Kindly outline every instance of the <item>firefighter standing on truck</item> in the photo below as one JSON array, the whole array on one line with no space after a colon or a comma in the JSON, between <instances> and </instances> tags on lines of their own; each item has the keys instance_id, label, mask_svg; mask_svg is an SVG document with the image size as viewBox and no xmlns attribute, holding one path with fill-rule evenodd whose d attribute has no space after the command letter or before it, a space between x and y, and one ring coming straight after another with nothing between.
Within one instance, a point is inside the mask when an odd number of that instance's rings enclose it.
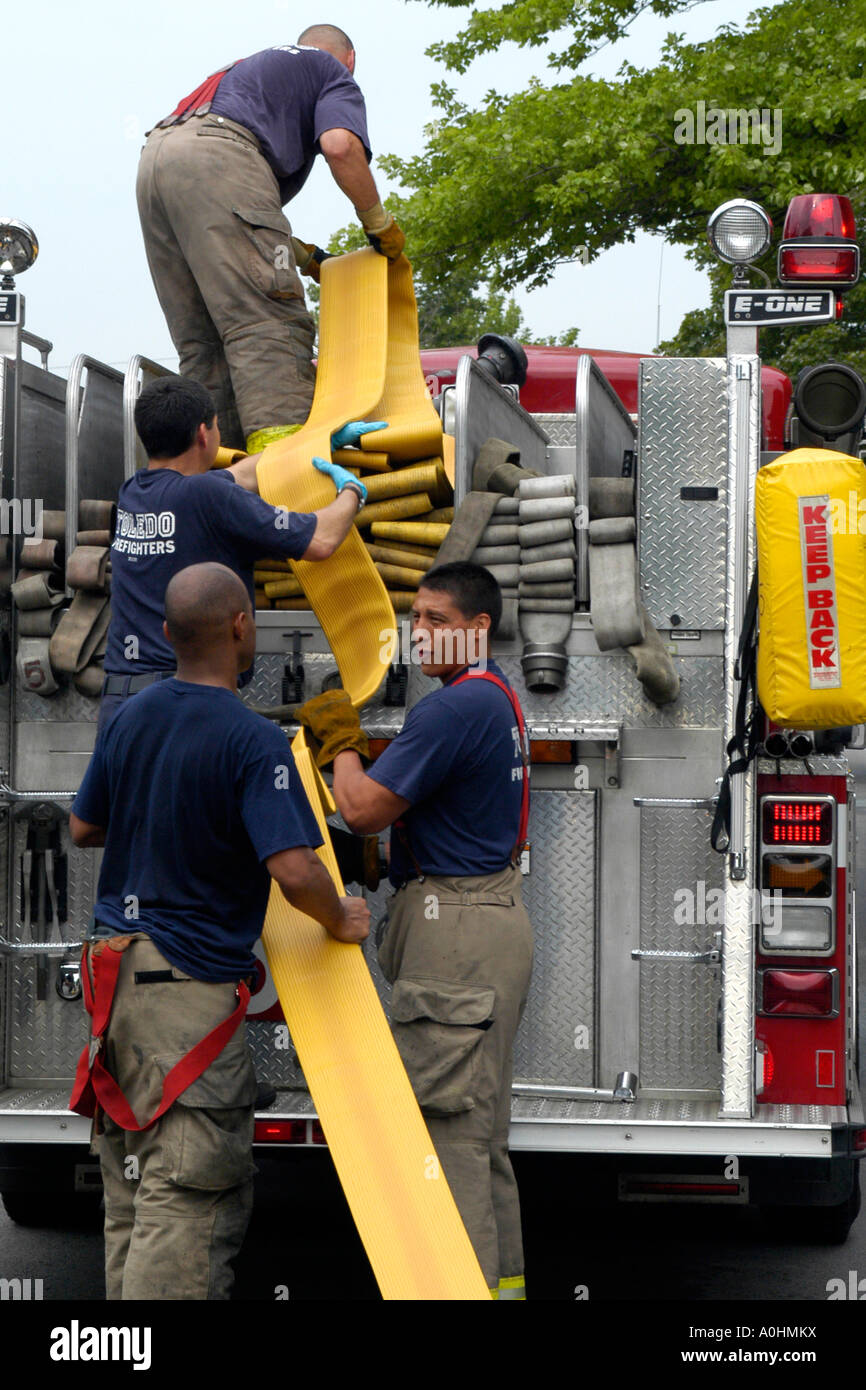
<instances>
[{"instance_id":1,"label":"firefighter standing on truck","mask_svg":"<svg viewBox=\"0 0 866 1390\"><path fill-rule=\"evenodd\" d=\"M98 742L70 816L71 836L78 847L105 846L94 916L110 937L89 945L85 970L96 979L95 1035L111 1013L101 1047L81 1056L71 1107L92 1115L94 1097L106 1112L95 1144L101 1163L105 1195L106 1289L108 1299L228 1299L233 1279L231 1262L241 1247L252 1207L252 1140L256 1086L242 1020L255 961L251 948L262 931L272 878L292 905L316 919L337 941L360 942L368 933L369 911L362 899L340 898L313 849L323 842L283 732L245 707L235 694L237 674L248 665L255 647L255 617L241 579L224 565L202 563L175 575L166 593L166 627L178 654L178 677L148 689L120 710ZM234 1021L230 1036L204 1071L189 1052L224 1021ZM152 1125L147 1124L166 1098L167 1078L179 1063L188 1068L179 1095ZM109 975L114 965L119 970L112 1002Z\"/></svg>"},{"instance_id":2,"label":"firefighter standing on truck","mask_svg":"<svg viewBox=\"0 0 866 1390\"><path fill-rule=\"evenodd\" d=\"M389 904L387 929L378 952L384 975L392 982L393 1034L449 1184L489 1286L501 1298L525 1298L523 1255L518 1192L508 1153L513 1043L526 1001L532 962L532 930L523 904L517 855L525 837L528 812L528 762L522 713L500 670L486 659L487 640L495 633L502 602L498 584L486 569L466 562L431 569L419 588L411 615L424 674L440 678L442 685L410 710L402 730L365 774L360 758L369 748L346 691L327 691L303 705L298 717L320 744L319 766L334 762L334 800L351 831L373 834L392 824L390 877L397 890Z\"/></svg>"},{"instance_id":3,"label":"firefighter standing on truck","mask_svg":"<svg viewBox=\"0 0 866 1390\"><path fill-rule=\"evenodd\" d=\"M123 484L118 498L118 518L112 548L112 611L104 663L105 675L99 719L100 731L116 707L145 687L174 674L175 654L163 631L163 599L171 576L191 564L212 560L226 564L240 575L254 604L253 564L260 557L290 557L314 561L327 559L347 535L367 490L349 471L318 458L312 464L332 478L339 493L334 501L316 513L300 514L271 506L257 495L255 458L244 459L227 469L212 469L220 439L213 399L200 383L177 377L163 377L145 387L135 405L135 424L148 455L148 465ZM364 432L371 426L351 422L344 430ZM252 665L240 676L242 686L252 677Z\"/></svg>"},{"instance_id":4,"label":"firefighter standing on truck","mask_svg":"<svg viewBox=\"0 0 866 1390\"><path fill-rule=\"evenodd\" d=\"M150 132L138 167L137 198L149 269L179 357L180 371L204 384L215 397L224 443L253 452L306 421L313 395L313 320L307 311L296 265L317 280L323 251L295 239L282 209L304 184L320 151L336 182L352 203L373 247L392 260L403 252L404 235L383 207L368 164L371 157L363 96L353 77L355 55L350 39L334 25L312 25L295 44L263 50L213 75Z\"/></svg>"}]
</instances>

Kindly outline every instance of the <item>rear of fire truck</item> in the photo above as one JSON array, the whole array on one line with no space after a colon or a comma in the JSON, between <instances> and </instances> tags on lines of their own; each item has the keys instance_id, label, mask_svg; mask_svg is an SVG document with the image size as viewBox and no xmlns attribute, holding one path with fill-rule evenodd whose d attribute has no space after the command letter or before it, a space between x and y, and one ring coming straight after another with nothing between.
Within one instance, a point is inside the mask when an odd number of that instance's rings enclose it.
<instances>
[{"instance_id":1,"label":"rear of fire truck","mask_svg":"<svg viewBox=\"0 0 866 1390\"><path fill-rule=\"evenodd\" d=\"M796 1218L828 1239L843 1239L859 1205L858 1158L866 1138L857 1074L853 776L845 753L857 729L774 727L752 703L746 672L756 544L753 501L757 471L792 447L808 445L858 457L866 398L862 384L843 364L812 370L797 387L759 362L759 325L834 321L840 292L860 273L855 231L844 199L812 197L796 203L783 247L783 289L751 289L748 265L769 246L768 219L751 203L727 204L711 218L711 240L736 273L726 305L727 357L676 359L576 352L555 354L556 377L509 340L484 339L476 352L422 356L446 431L454 436L456 506L472 488L475 462L488 439L504 440L543 479L532 515L573 525L573 597L553 608L526 601L529 575L519 581L518 621L494 642L493 654L520 696L532 744L532 808L523 892L537 935L530 999L516 1045L511 1148L572 1155L577 1180L596 1198L751 1203ZM93 907L99 854L71 846L64 819L93 745L97 701L71 681L47 696L28 684L16 614L3 614L2 737L6 753L0 797L0 906L6 909L0 951L0 1191L10 1216L40 1222L98 1197L99 1171L87 1151L87 1122L65 1108L75 1062L86 1035L76 956ZM66 542L81 530L81 501L109 499L138 465L131 409L142 383L163 369L137 356L124 374L81 356L64 382L47 368L47 345L22 329L18 294L12 287L0 342L3 497L34 498L64 514ZM277 1100L257 1117L256 1143L274 1153L325 1142L264 963L247 1026L258 1077L276 1087ZM298 702L317 693L335 663L312 611L259 612L256 677L245 697L258 707ZM405 641L363 718L374 754L399 732L407 710L430 688ZM640 682L628 630L631 619L657 634L657 660L671 669L676 699ZM362 847L343 875L363 885L376 919L388 896ZM616 495L615 528L596 527L598 499ZM366 956L387 1012L390 990L379 974L372 935Z\"/></svg>"}]
</instances>

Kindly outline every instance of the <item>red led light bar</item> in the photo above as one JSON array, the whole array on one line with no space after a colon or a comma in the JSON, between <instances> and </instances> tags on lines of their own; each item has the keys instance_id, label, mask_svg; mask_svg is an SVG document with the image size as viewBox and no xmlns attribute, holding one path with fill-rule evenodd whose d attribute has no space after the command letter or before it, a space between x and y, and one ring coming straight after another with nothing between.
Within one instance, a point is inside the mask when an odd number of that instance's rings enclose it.
<instances>
[{"instance_id":1,"label":"red led light bar","mask_svg":"<svg viewBox=\"0 0 866 1390\"><path fill-rule=\"evenodd\" d=\"M766 799L763 805L763 841L765 845L828 845L832 843L833 833L833 807L830 801L784 801Z\"/></svg>"}]
</instances>

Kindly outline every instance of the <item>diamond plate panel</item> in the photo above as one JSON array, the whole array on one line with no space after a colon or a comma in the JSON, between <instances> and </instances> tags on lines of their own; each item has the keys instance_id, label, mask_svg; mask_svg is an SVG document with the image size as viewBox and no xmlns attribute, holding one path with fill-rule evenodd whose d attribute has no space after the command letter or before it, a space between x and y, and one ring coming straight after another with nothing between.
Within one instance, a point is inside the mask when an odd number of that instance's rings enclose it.
<instances>
[{"instance_id":1,"label":"diamond plate panel","mask_svg":"<svg viewBox=\"0 0 866 1390\"><path fill-rule=\"evenodd\" d=\"M73 686L60 690L51 696L40 696L26 690L19 684L15 693L16 719L21 722L62 722L66 723L97 722L100 700L96 697L81 695Z\"/></svg>"},{"instance_id":2,"label":"diamond plate panel","mask_svg":"<svg viewBox=\"0 0 866 1390\"><path fill-rule=\"evenodd\" d=\"M615 1125L624 1121L629 1125L660 1123L674 1125L680 1123L718 1127L722 1140L726 1126L724 1118L720 1116L717 1099L703 1098L649 1099L639 1096L635 1102L618 1108L606 1103L573 1101L527 1096L515 1096L512 1105L512 1119L557 1121L579 1124L589 1121L606 1121ZM828 1127L846 1123L848 1116L845 1106L762 1105L759 1119L753 1119L754 1126L772 1136L774 1127L793 1126ZM786 1153L784 1133L780 1132L767 1140L766 1149L769 1153Z\"/></svg>"},{"instance_id":3,"label":"diamond plate panel","mask_svg":"<svg viewBox=\"0 0 866 1390\"><path fill-rule=\"evenodd\" d=\"M724 709L723 666L719 657L672 658L681 679L681 697L672 705L658 707L648 700L635 676L633 663L627 653L615 651L603 655L569 657L565 688L553 694L535 694L526 689L519 656L496 656L497 662L516 691L530 729L534 721L545 723L555 718L583 721L611 721L627 727L721 728ZM426 677L414 665L409 672L407 708L411 708L425 694L439 687L439 682Z\"/></svg>"},{"instance_id":4,"label":"diamond plate panel","mask_svg":"<svg viewBox=\"0 0 866 1390\"><path fill-rule=\"evenodd\" d=\"M533 795L529 830L532 872L523 879L523 897L535 934L535 956L527 1007L515 1042L514 1080L566 1085L592 1085L596 1047L595 986L595 918L596 796L594 792L539 791ZM575 1032L585 1027L586 1035Z\"/></svg>"},{"instance_id":5,"label":"diamond plate panel","mask_svg":"<svg viewBox=\"0 0 866 1390\"><path fill-rule=\"evenodd\" d=\"M82 1002L63 1000L56 994L55 983L60 963L60 956L49 957L47 995L43 1001L36 998L36 957L15 955L8 964L9 985L8 1078L11 1085L22 1081L57 1082L71 1081L79 1053L86 1040L86 1016ZM75 849L64 826L61 830L61 848L67 855L68 922L62 923L58 939L75 940L84 938L90 919L95 896L99 851ZM33 938L23 927L20 876L21 855L26 845L26 825L18 821L12 829L13 856L11 867L14 910L13 940L24 942ZM40 932L39 939L45 939L45 932Z\"/></svg>"},{"instance_id":6,"label":"diamond plate panel","mask_svg":"<svg viewBox=\"0 0 866 1390\"><path fill-rule=\"evenodd\" d=\"M287 653L264 652L256 656L254 677L250 684L241 691L241 697L245 703L262 708L272 708L282 703L282 683ZM305 670L305 698L310 698L320 693L322 680L326 674L337 670L336 659L328 652L305 652L302 657ZM369 723L369 714L382 706L381 694L375 697L365 705L365 723Z\"/></svg>"},{"instance_id":7,"label":"diamond plate panel","mask_svg":"<svg viewBox=\"0 0 866 1390\"><path fill-rule=\"evenodd\" d=\"M259 1082L267 1082L278 1090L303 1088L305 1083L292 1045L285 1047L280 1024L270 1021L256 1021L246 1020L246 1034L251 1053L256 1076Z\"/></svg>"},{"instance_id":8,"label":"diamond plate panel","mask_svg":"<svg viewBox=\"0 0 866 1390\"><path fill-rule=\"evenodd\" d=\"M724 627L727 487L726 478L727 421L725 363L722 359L648 359L640 363L640 447L638 515L640 581L643 600L656 627L670 628L675 614L685 628L720 629ZM682 500L680 489L687 486L718 488L717 500Z\"/></svg>"},{"instance_id":9,"label":"diamond plate panel","mask_svg":"<svg viewBox=\"0 0 866 1390\"><path fill-rule=\"evenodd\" d=\"M542 414L533 414L534 419L542 428L548 436L550 445L564 447L575 447L575 414L560 413L556 414Z\"/></svg>"},{"instance_id":10,"label":"diamond plate panel","mask_svg":"<svg viewBox=\"0 0 866 1390\"><path fill-rule=\"evenodd\" d=\"M722 929L724 873L724 860L710 848L711 812L700 808L642 806L640 824L640 949L703 951L713 945L713 933ZM690 1090L719 1088L722 1062L717 1047L717 1006L721 991L718 968L685 961L640 961L640 1077L641 1087Z\"/></svg>"},{"instance_id":11,"label":"diamond plate panel","mask_svg":"<svg viewBox=\"0 0 866 1390\"><path fill-rule=\"evenodd\" d=\"M87 1039L87 1017L82 1001L64 1001L56 994L55 983L59 962L56 958L49 959L47 997L43 1000L36 999L36 961L34 957L15 958L11 962L11 1021L8 1075L9 1084L19 1084L24 1081L71 1082L79 1054Z\"/></svg>"}]
</instances>

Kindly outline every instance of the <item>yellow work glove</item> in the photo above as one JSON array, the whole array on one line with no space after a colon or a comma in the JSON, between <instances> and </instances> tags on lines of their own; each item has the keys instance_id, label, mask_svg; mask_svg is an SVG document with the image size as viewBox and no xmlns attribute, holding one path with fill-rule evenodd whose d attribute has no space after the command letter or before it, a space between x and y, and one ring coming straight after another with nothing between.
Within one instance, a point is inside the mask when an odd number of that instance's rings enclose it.
<instances>
[{"instance_id":1,"label":"yellow work glove","mask_svg":"<svg viewBox=\"0 0 866 1390\"><path fill-rule=\"evenodd\" d=\"M332 255L314 244L302 242L294 236L291 238L293 251L298 269L304 274L313 279L316 283L320 283L320 277L321 263Z\"/></svg>"},{"instance_id":2,"label":"yellow work glove","mask_svg":"<svg viewBox=\"0 0 866 1390\"><path fill-rule=\"evenodd\" d=\"M391 214L390 215L379 202L364 211L358 210L358 215L370 243L378 253L393 261L398 259L405 247L405 236Z\"/></svg>"},{"instance_id":3,"label":"yellow work glove","mask_svg":"<svg viewBox=\"0 0 866 1390\"><path fill-rule=\"evenodd\" d=\"M313 749L318 768L325 768L332 763L337 754L348 749L354 749L363 758L369 760L369 745L367 737L361 728L358 714L345 690L340 688L325 691L303 704L297 714L298 722L311 733L318 747Z\"/></svg>"}]
</instances>

